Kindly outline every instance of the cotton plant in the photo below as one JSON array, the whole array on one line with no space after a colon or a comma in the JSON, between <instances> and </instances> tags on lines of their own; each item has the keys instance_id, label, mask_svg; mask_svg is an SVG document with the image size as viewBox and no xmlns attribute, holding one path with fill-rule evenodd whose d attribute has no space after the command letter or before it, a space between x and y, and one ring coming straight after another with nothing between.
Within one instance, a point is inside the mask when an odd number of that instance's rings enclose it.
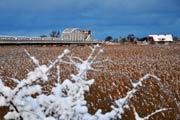
<instances>
[{"instance_id":1,"label":"cotton plant","mask_svg":"<svg viewBox=\"0 0 180 120\"><path fill-rule=\"evenodd\" d=\"M148 78L152 77L159 81L160 79L154 75L148 74L138 80L138 82L136 83L131 82L133 87L124 97L119 99L115 101L115 105L112 105L112 110L102 115L102 110L100 109L94 114L88 113L87 101L86 101L84 96L86 91L88 93L90 86L96 81L93 79L88 79L86 74L90 71L97 71L92 65L101 61L97 61L97 58L101 52L103 52L99 45L95 45L97 46L91 47L91 52L88 57L84 60L76 56L69 55L70 51L66 49L61 55L59 55L55 61L50 63L50 65L40 65L39 61L26 50L25 51L29 57L36 66L35 70L28 73L26 79L20 80L12 79L17 85L14 89L4 85L3 81L0 78L0 106L8 106L10 110L4 117L4 119L29 120L110 120L119 118L121 119L125 109L133 108L134 114L137 120L141 118L143 119L147 119L151 116L159 112L162 112L168 109L162 108L150 114L143 118L139 116L134 107L131 106L129 101L143 84L143 81L148 80ZM47 82L52 68L57 68L57 82L53 88L52 88L51 92L48 96L42 92L42 87L37 82ZM60 66L57 65L58 63L74 65L77 72L76 74L71 74L71 78L69 79L62 80L60 76L61 70ZM65 56L69 60L64 61ZM32 95L36 94L36 96Z\"/></svg>"}]
</instances>

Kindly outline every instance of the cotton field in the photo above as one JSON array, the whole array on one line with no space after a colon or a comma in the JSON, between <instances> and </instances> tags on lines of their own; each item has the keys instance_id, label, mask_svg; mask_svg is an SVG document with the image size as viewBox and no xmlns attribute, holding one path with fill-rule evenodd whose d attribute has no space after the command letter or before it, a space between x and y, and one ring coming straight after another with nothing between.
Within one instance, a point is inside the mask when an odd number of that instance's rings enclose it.
<instances>
[{"instance_id":1,"label":"cotton field","mask_svg":"<svg viewBox=\"0 0 180 120\"><path fill-rule=\"evenodd\" d=\"M113 119L142 120L150 119L161 120L180 120L180 45L151 45L147 46L139 45L106 45L104 46L61 46L57 47L53 46L8 46L0 47L0 107L0 119L17 119L24 120L28 119L51 120L61 120L72 119L77 120L81 119L88 120L109 120Z\"/></svg>"}]
</instances>

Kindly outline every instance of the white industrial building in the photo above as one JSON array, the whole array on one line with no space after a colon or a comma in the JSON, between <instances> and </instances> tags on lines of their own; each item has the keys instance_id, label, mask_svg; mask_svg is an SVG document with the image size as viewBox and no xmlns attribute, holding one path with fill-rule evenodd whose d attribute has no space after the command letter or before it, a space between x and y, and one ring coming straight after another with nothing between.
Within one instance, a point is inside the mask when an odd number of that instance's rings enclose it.
<instances>
[{"instance_id":1,"label":"white industrial building","mask_svg":"<svg viewBox=\"0 0 180 120\"><path fill-rule=\"evenodd\" d=\"M173 40L173 38L171 34L163 34L165 35L160 34L162 35L158 34L156 35L149 35L148 37L148 41L151 42L166 42L164 43L168 42L172 42Z\"/></svg>"},{"instance_id":2,"label":"white industrial building","mask_svg":"<svg viewBox=\"0 0 180 120\"><path fill-rule=\"evenodd\" d=\"M92 40L91 35L92 37L91 32L90 30L81 30L77 28L68 28L66 29L62 32L61 38L62 40L71 41L81 41Z\"/></svg>"}]
</instances>

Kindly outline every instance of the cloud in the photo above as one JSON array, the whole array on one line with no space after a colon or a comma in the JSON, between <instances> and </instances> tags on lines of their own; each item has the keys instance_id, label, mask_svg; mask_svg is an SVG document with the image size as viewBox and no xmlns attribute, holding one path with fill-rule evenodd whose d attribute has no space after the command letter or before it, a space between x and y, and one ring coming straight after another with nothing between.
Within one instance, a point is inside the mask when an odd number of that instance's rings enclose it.
<instances>
[{"instance_id":1,"label":"cloud","mask_svg":"<svg viewBox=\"0 0 180 120\"><path fill-rule=\"evenodd\" d=\"M146 34L145 32L150 32L155 30L159 27L158 31L162 31L161 29L171 28L171 31L177 33L175 34L180 34L178 28L179 28L180 8L179 6L180 2L179 0L132 0L87 0L89 1L83 0L24 0L1 0L0 5L0 21L0 33L8 33L8 31L14 31L14 33L17 31L35 31L34 34L39 32L39 34L43 31L49 31L54 29L58 29L62 30L67 27L76 27L86 29L91 29L95 31L95 37L101 38L101 35L104 36L107 34L126 34L134 32L134 33L142 36ZM149 28L149 30L145 29Z\"/></svg>"},{"instance_id":2,"label":"cloud","mask_svg":"<svg viewBox=\"0 0 180 120\"><path fill-rule=\"evenodd\" d=\"M153 10L158 10L158 9L171 7L169 10L180 7L177 4L179 0L147 0L149 1L141 0L132 0L134 1L128 0L87 0L89 1L81 0L50 0L52 1L46 0L21 0L1 0L0 5L1 8L0 9L4 9L11 8L8 10L12 12L15 11L23 11L21 10L28 12L32 11L37 12L46 12L55 11L59 10L59 12L64 11L69 11L73 12L74 10L81 11L85 11L89 10L90 11L94 9L101 10L99 11L114 12L126 11L129 12L144 11ZM174 7L172 8L171 6L172 6Z\"/></svg>"}]
</instances>

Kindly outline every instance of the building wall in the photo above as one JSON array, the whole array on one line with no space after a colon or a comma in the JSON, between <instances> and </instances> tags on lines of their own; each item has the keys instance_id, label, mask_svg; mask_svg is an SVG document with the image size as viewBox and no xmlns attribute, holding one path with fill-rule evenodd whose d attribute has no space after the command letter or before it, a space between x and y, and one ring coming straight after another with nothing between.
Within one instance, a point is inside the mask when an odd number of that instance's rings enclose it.
<instances>
[{"instance_id":1,"label":"building wall","mask_svg":"<svg viewBox=\"0 0 180 120\"><path fill-rule=\"evenodd\" d=\"M74 31L67 33L62 33L62 40L73 41L78 41L83 40L83 38L82 40L83 36L82 32L78 30L74 30Z\"/></svg>"},{"instance_id":2,"label":"building wall","mask_svg":"<svg viewBox=\"0 0 180 120\"><path fill-rule=\"evenodd\" d=\"M172 42L173 40L173 39L172 35L168 34L169 35L149 35L148 37L149 39L154 41L157 42L163 41L166 42L167 41Z\"/></svg>"},{"instance_id":3,"label":"building wall","mask_svg":"<svg viewBox=\"0 0 180 120\"><path fill-rule=\"evenodd\" d=\"M63 32L62 35L62 40L71 41L80 41L91 40L91 31L88 31L88 34L86 30L86 32L83 30L76 29L78 30L74 30L71 32Z\"/></svg>"}]
</instances>

